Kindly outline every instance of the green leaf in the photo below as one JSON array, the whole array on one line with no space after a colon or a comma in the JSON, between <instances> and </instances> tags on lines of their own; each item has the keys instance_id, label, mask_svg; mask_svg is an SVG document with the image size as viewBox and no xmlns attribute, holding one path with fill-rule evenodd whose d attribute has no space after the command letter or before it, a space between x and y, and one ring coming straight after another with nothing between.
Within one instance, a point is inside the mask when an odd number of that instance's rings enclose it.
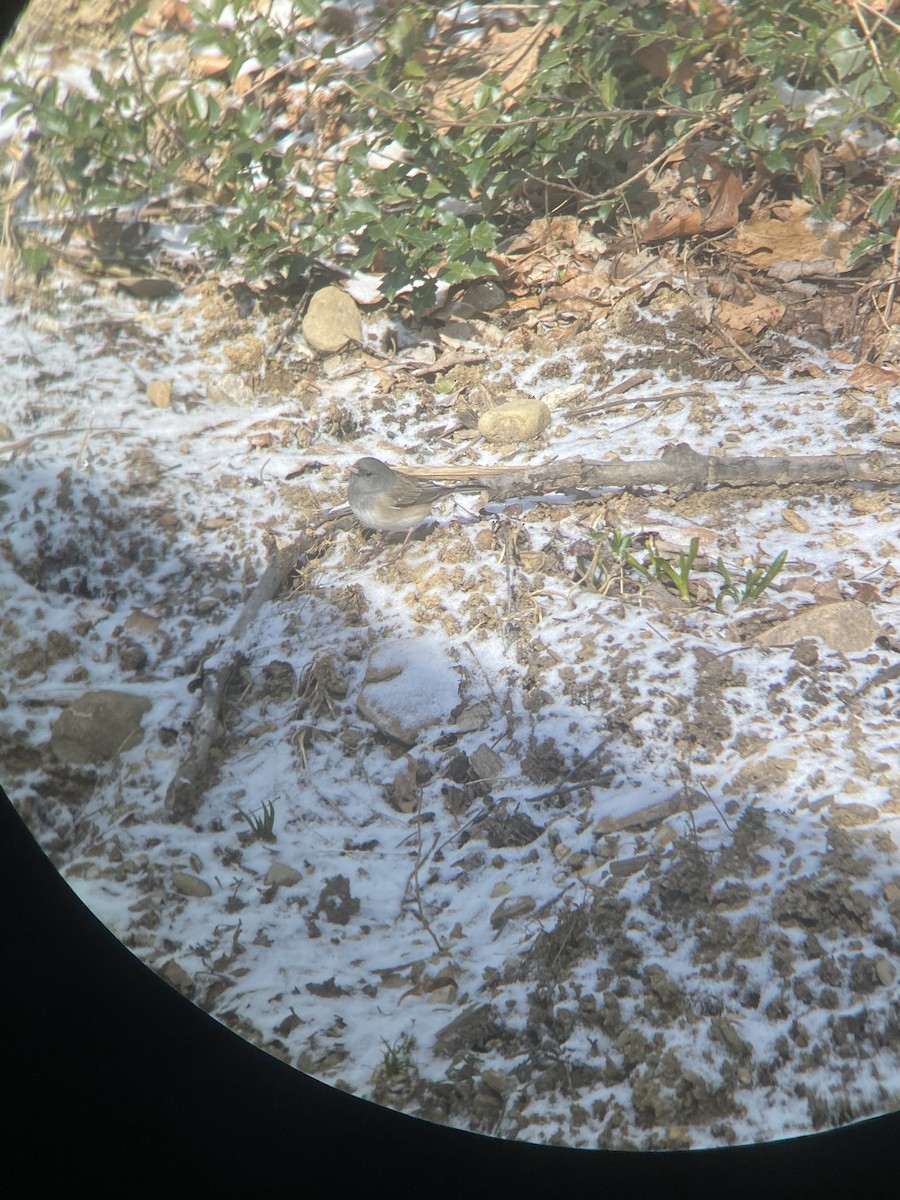
<instances>
[{"instance_id":1,"label":"green leaf","mask_svg":"<svg viewBox=\"0 0 900 1200\"><path fill-rule=\"evenodd\" d=\"M779 150L775 150L763 156L762 162L766 169L770 171L773 175L793 172L793 164L788 156Z\"/></svg>"},{"instance_id":2,"label":"green leaf","mask_svg":"<svg viewBox=\"0 0 900 1200\"><path fill-rule=\"evenodd\" d=\"M848 259L848 267L853 268L860 260L873 251L890 244L892 240L888 235L882 232L877 233L863 238L853 247Z\"/></svg>"},{"instance_id":3,"label":"green leaf","mask_svg":"<svg viewBox=\"0 0 900 1200\"><path fill-rule=\"evenodd\" d=\"M873 223L879 226L884 226L895 210L897 203L897 193L893 187L887 187L881 191L869 207L869 216Z\"/></svg>"},{"instance_id":4,"label":"green leaf","mask_svg":"<svg viewBox=\"0 0 900 1200\"><path fill-rule=\"evenodd\" d=\"M49 252L46 246L42 244L37 244L32 246L22 248L21 255L26 270L34 276L39 275L45 268L49 260Z\"/></svg>"},{"instance_id":5,"label":"green leaf","mask_svg":"<svg viewBox=\"0 0 900 1200\"><path fill-rule=\"evenodd\" d=\"M842 81L847 78L855 75L870 64L869 52L863 40L852 30L846 27L835 31L825 41L823 49L834 67L838 79Z\"/></svg>"},{"instance_id":6,"label":"green leaf","mask_svg":"<svg viewBox=\"0 0 900 1200\"><path fill-rule=\"evenodd\" d=\"M601 79L598 94L603 105L612 110L620 105L620 89L617 77L613 71L606 71Z\"/></svg>"},{"instance_id":7,"label":"green leaf","mask_svg":"<svg viewBox=\"0 0 900 1200\"><path fill-rule=\"evenodd\" d=\"M191 113L198 122L204 122L209 118L210 110L210 104L209 99L205 93L197 88L189 88L185 97Z\"/></svg>"},{"instance_id":8,"label":"green leaf","mask_svg":"<svg viewBox=\"0 0 900 1200\"><path fill-rule=\"evenodd\" d=\"M145 0L140 0L140 2L132 6L122 15L117 18L113 21L113 27L120 30L125 33L130 33L135 24L146 15L148 6Z\"/></svg>"}]
</instances>

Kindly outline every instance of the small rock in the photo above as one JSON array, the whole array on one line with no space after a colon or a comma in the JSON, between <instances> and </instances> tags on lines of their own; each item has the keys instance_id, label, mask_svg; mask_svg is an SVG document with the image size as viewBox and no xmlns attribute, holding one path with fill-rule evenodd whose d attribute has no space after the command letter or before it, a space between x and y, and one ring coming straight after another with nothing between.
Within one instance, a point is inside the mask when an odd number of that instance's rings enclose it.
<instances>
[{"instance_id":1,"label":"small rock","mask_svg":"<svg viewBox=\"0 0 900 1200\"><path fill-rule=\"evenodd\" d=\"M171 380L165 380L153 379L147 385L146 392L149 402L154 406L162 408L167 408L171 406L172 400L173 386Z\"/></svg>"},{"instance_id":2,"label":"small rock","mask_svg":"<svg viewBox=\"0 0 900 1200\"><path fill-rule=\"evenodd\" d=\"M498 754L485 744L481 744L470 756L470 761L480 781L493 783L502 772L503 762Z\"/></svg>"},{"instance_id":3,"label":"small rock","mask_svg":"<svg viewBox=\"0 0 900 1200\"><path fill-rule=\"evenodd\" d=\"M882 958L876 960L860 953L852 959L848 981L852 992L867 995L875 991L879 983L883 983L877 964L887 962Z\"/></svg>"},{"instance_id":4,"label":"small rock","mask_svg":"<svg viewBox=\"0 0 900 1200\"><path fill-rule=\"evenodd\" d=\"M123 637L117 642L116 651L120 667L123 671L136 672L143 670L148 662L148 655L146 649L139 643L127 637Z\"/></svg>"},{"instance_id":5,"label":"small rock","mask_svg":"<svg viewBox=\"0 0 900 1200\"><path fill-rule=\"evenodd\" d=\"M82 878L88 880L95 880L101 877L101 869L96 862L86 861L74 863L66 869L66 876L73 878Z\"/></svg>"},{"instance_id":6,"label":"small rock","mask_svg":"<svg viewBox=\"0 0 900 1200\"><path fill-rule=\"evenodd\" d=\"M454 305L454 311L457 315L447 317L442 326L442 337L450 339L451 343L475 343L479 340L477 326L484 323L474 320L474 311L467 306ZM466 315L472 319L462 319Z\"/></svg>"},{"instance_id":7,"label":"small rock","mask_svg":"<svg viewBox=\"0 0 900 1200\"><path fill-rule=\"evenodd\" d=\"M217 404L246 406L253 402L253 393L251 388L237 372L226 372L214 380L209 380L207 384L206 399L211 403Z\"/></svg>"},{"instance_id":8,"label":"small rock","mask_svg":"<svg viewBox=\"0 0 900 1200\"><path fill-rule=\"evenodd\" d=\"M496 930L502 929L509 921L514 920L533 912L536 907L536 902L531 896L505 897L491 915L490 920L491 926Z\"/></svg>"},{"instance_id":9,"label":"small rock","mask_svg":"<svg viewBox=\"0 0 900 1200\"><path fill-rule=\"evenodd\" d=\"M757 636L755 641L766 648L791 645L804 637L819 637L833 650L843 653L859 653L869 648L885 632L863 603L855 600L813 604L796 615Z\"/></svg>"},{"instance_id":10,"label":"small rock","mask_svg":"<svg viewBox=\"0 0 900 1200\"><path fill-rule=\"evenodd\" d=\"M455 1001L458 991L458 984L453 980L447 979L428 989L426 998L428 1003L434 1005L444 1005L451 1004Z\"/></svg>"},{"instance_id":11,"label":"small rock","mask_svg":"<svg viewBox=\"0 0 900 1200\"><path fill-rule=\"evenodd\" d=\"M313 295L301 326L303 336L311 348L320 353L335 353L351 342L360 343L362 339L361 321L356 303L348 293L336 286L329 286L319 290Z\"/></svg>"},{"instance_id":12,"label":"small rock","mask_svg":"<svg viewBox=\"0 0 900 1200\"><path fill-rule=\"evenodd\" d=\"M593 826L593 831L597 834L608 834L628 830L649 828L655 826L682 809L684 805L684 798L679 794L673 798L653 804L622 817L609 817L603 819Z\"/></svg>"},{"instance_id":13,"label":"small rock","mask_svg":"<svg viewBox=\"0 0 900 1200\"><path fill-rule=\"evenodd\" d=\"M426 732L438 726L453 726L453 713L460 703L460 678L440 644L422 637L389 641L375 648L370 656L364 682L357 701L359 714L386 735L411 747Z\"/></svg>"},{"instance_id":14,"label":"small rock","mask_svg":"<svg viewBox=\"0 0 900 1200\"><path fill-rule=\"evenodd\" d=\"M690 1129L686 1126L680 1125L673 1125L667 1129L665 1136L666 1149L683 1151L692 1149L693 1141Z\"/></svg>"},{"instance_id":15,"label":"small rock","mask_svg":"<svg viewBox=\"0 0 900 1200\"><path fill-rule=\"evenodd\" d=\"M652 837L652 842L656 850L661 850L678 840L678 834L669 823L663 823L654 833Z\"/></svg>"},{"instance_id":16,"label":"small rock","mask_svg":"<svg viewBox=\"0 0 900 1200\"><path fill-rule=\"evenodd\" d=\"M483 413L478 422L478 431L488 441L496 443L514 443L532 440L539 436L551 423L551 412L543 401L526 397L508 401Z\"/></svg>"},{"instance_id":17,"label":"small rock","mask_svg":"<svg viewBox=\"0 0 900 1200\"><path fill-rule=\"evenodd\" d=\"M586 400L588 396L588 389L586 385L581 383L576 383L555 388L543 395L542 399L544 404L552 411L567 406L576 402Z\"/></svg>"},{"instance_id":18,"label":"small rock","mask_svg":"<svg viewBox=\"0 0 900 1200\"><path fill-rule=\"evenodd\" d=\"M487 1003L481 1004L476 1003L468 1007L436 1035L434 1043L435 1053L442 1057L453 1057L468 1051L483 1052L486 1048L486 1043L498 1032L500 1015L495 1006Z\"/></svg>"},{"instance_id":19,"label":"small rock","mask_svg":"<svg viewBox=\"0 0 900 1200\"><path fill-rule=\"evenodd\" d=\"M616 877L627 877L638 872L648 864L653 861L654 856L649 854L636 856L628 859L613 861L609 863L609 870L612 875Z\"/></svg>"},{"instance_id":20,"label":"small rock","mask_svg":"<svg viewBox=\"0 0 900 1200\"><path fill-rule=\"evenodd\" d=\"M210 885L198 877L184 872L175 872L172 876L172 884L176 891L185 896L192 897L208 897L213 893Z\"/></svg>"},{"instance_id":21,"label":"small rock","mask_svg":"<svg viewBox=\"0 0 900 1200\"><path fill-rule=\"evenodd\" d=\"M502 1097L510 1093L516 1086L516 1078L510 1074L502 1071L486 1068L480 1073L483 1083L495 1091Z\"/></svg>"},{"instance_id":22,"label":"small rock","mask_svg":"<svg viewBox=\"0 0 900 1200\"><path fill-rule=\"evenodd\" d=\"M183 995L190 998L195 994L196 988L194 981L186 969L174 959L169 959L160 969L159 973L162 978Z\"/></svg>"},{"instance_id":23,"label":"small rock","mask_svg":"<svg viewBox=\"0 0 900 1200\"><path fill-rule=\"evenodd\" d=\"M881 957L875 961L875 970L878 980L886 987L891 986L895 979L895 972L893 966L885 957Z\"/></svg>"},{"instance_id":24,"label":"small rock","mask_svg":"<svg viewBox=\"0 0 900 1200\"><path fill-rule=\"evenodd\" d=\"M456 715L454 731L460 734L482 730L489 724L491 714L489 705L483 702L478 702L465 708Z\"/></svg>"},{"instance_id":25,"label":"small rock","mask_svg":"<svg viewBox=\"0 0 900 1200\"><path fill-rule=\"evenodd\" d=\"M835 804L831 809L831 816L833 825L846 828L872 823L880 818L881 814L879 809L875 806L862 803L848 803L844 804Z\"/></svg>"},{"instance_id":26,"label":"small rock","mask_svg":"<svg viewBox=\"0 0 900 1200\"><path fill-rule=\"evenodd\" d=\"M264 881L267 886L283 886L290 887L296 885L302 878L301 873L283 863L275 862L270 865Z\"/></svg>"},{"instance_id":27,"label":"small rock","mask_svg":"<svg viewBox=\"0 0 900 1200\"><path fill-rule=\"evenodd\" d=\"M489 280L475 282L465 287L457 302L469 306L473 312L490 312L502 306L506 301L506 295L501 285Z\"/></svg>"},{"instance_id":28,"label":"small rock","mask_svg":"<svg viewBox=\"0 0 900 1200\"><path fill-rule=\"evenodd\" d=\"M151 706L149 700L135 694L104 689L85 693L64 710L53 724L50 742L51 750L59 760L74 764L99 763L112 761L118 753L132 749L143 740L141 719Z\"/></svg>"}]
</instances>

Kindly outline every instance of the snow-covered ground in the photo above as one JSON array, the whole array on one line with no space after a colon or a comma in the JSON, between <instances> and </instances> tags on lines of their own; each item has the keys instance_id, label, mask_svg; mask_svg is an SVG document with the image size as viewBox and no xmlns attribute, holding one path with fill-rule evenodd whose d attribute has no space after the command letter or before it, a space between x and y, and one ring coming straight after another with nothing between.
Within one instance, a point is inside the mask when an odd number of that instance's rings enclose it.
<instances>
[{"instance_id":1,"label":"snow-covered ground","mask_svg":"<svg viewBox=\"0 0 900 1200\"><path fill-rule=\"evenodd\" d=\"M847 387L848 366L800 346L791 373L716 382L717 364L682 348L664 313L644 314L627 341L599 322L569 339L530 320L474 328L488 361L456 371L451 391L363 351L315 364L288 345L275 361L253 355L283 326L206 285L158 305L88 290L0 309L4 381L0 403L0 768L6 788L72 888L135 953L225 1023L287 1061L333 1084L439 1121L509 1137L579 1146L696 1147L785 1136L896 1108L900 1089L900 761L897 491L845 485L720 490L680 497L649 490L490 506L473 518L449 504L435 526L403 551L368 540L342 510L348 465L365 453L416 466L534 463L569 457L651 459L679 440L704 453L805 455L893 448L900 432L896 392L862 394ZM650 531L669 560L700 538L697 603L687 606L670 591L588 571L596 537ZM232 664L220 734L196 804L173 818L165 799L197 732L202 672ZM554 420L537 443L499 448L446 428L458 414L516 394L550 398ZM317 531L288 588L235 637L230 632L273 550L309 527ZM753 605L716 612L718 555L736 577L787 550L785 569ZM645 367L654 372L629 405L591 416L567 415L558 390L582 384L581 405ZM765 633L810 605L831 632L765 644ZM236 375L252 395L242 407L211 399ZM250 825L274 810L274 839L255 836ZM365 328L370 347L384 331L384 321Z\"/></svg>"}]
</instances>

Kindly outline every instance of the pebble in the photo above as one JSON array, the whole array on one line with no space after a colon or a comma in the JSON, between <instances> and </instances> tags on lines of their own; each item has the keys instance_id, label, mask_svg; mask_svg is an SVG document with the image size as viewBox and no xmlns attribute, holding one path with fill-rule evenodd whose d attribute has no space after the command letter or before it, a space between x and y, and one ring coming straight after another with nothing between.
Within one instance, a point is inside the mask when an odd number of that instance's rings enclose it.
<instances>
[{"instance_id":1,"label":"pebble","mask_svg":"<svg viewBox=\"0 0 900 1200\"><path fill-rule=\"evenodd\" d=\"M478 431L487 441L495 443L513 443L534 440L551 424L551 412L543 401L524 397L508 401L481 414L478 423Z\"/></svg>"},{"instance_id":2,"label":"pebble","mask_svg":"<svg viewBox=\"0 0 900 1200\"><path fill-rule=\"evenodd\" d=\"M162 978L183 995L190 997L195 993L196 989L193 979L184 967L173 958L162 965L159 972Z\"/></svg>"},{"instance_id":3,"label":"pebble","mask_svg":"<svg viewBox=\"0 0 900 1200\"><path fill-rule=\"evenodd\" d=\"M875 962L875 971L878 978L882 985L886 987L892 985L895 979L895 973L894 969L888 960L882 957Z\"/></svg>"},{"instance_id":4,"label":"pebble","mask_svg":"<svg viewBox=\"0 0 900 1200\"><path fill-rule=\"evenodd\" d=\"M296 885L302 878L301 873L287 865L279 862L273 862L266 873L264 883L269 886L284 886L288 887Z\"/></svg>"},{"instance_id":5,"label":"pebble","mask_svg":"<svg viewBox=\"0 0 900 1200\"><path fill-rule=\"evenodd\" d=\"M113 761L120 752L131 749L143 740L142 717L151 707L150 701L142 696L131 693L103 689L85 693L64 709L53 725L50 741L51 750L59 760L73 764L100 763Z\"/></svg>"},{"instance_id":6,"label":"pebble","mask_svg":"<svg viewBox=\"0 0 900 1200\"><path fill-rule=\"evenodd\" d=\"M500 930L510 921L530 914L536 907L536 901L530 896L523 896L519 897L505 897L491 914L490 922L493 929Z\"/></svg>"},{"instance_id":7,"label":"pebble","mask_svg":"<svg viewBox=\"0 0 900 1200\"><path fill-rule=\"evenodd\" d=\"M162 408L169 408L172 402L173 386L171 380L154 379L148 382L146 390L147 398L151 405Z\"/></svg>"},{"instance_id":8,"label":"pebble","mask_svg":"<svg viewBox=\"0 0 900 1200\"><path fill-rule=\"evenodd\" d=\"M203 880L191 874L182 872L175 872L172 876L172 884L176 891L187 897L209 897L212 893L212 888Z\"/></svg>"},{"instance_id":9,"label":"pebble","mask_svg":"<svg viewBox=\"0 0 900 1200\"><path fill-rule=\"evenodd\" d=\"M341 350L349 343L360 343L362 339L362 329L358 307L352 297L341 288L329 284L313 295L301 326L303 337L312 349L322 354L334 353Z\"/></svg>"},{"instance_id":10,"label":"pebble","mask_svg":"<svg viewBox=\"0 0 900 1200\"><path fill-rule=\"evenodd\" d=\"M855 600L821 603L809 606L799 613L757 636L755 641L766 648L791 645L804 637L819 637L832 649L842 653L859 653L871 647L884 631L863 603Z\"/></svg>"}]
</instances>

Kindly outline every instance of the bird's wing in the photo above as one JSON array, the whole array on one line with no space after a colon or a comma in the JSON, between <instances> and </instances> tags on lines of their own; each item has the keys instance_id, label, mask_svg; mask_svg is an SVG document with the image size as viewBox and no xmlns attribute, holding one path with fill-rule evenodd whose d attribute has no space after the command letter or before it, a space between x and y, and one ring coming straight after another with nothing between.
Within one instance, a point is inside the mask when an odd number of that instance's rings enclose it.
<instances>
[{"instance_id":1,"label":"bird's wing","mask_svg":"<svg viewBox=\"0 0 900 1200\"><path fill-rule=\"evenodd\" d=\"M399 509L430 503L433 504L453 490L433 483L422 483L417 480L396 472L392 498Z\"/></svg>"}]
</instances>

